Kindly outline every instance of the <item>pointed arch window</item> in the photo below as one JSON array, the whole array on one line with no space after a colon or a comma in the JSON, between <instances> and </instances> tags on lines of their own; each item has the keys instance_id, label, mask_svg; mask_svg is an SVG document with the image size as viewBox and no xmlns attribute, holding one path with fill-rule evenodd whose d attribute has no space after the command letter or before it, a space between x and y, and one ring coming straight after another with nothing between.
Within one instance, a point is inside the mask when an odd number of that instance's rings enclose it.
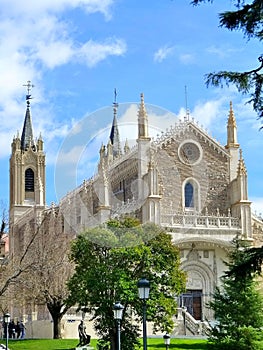
<instances>
[{"instance_id":1,"label":"pointed arch window","mask_svg":"<svg viewBox=\"0 0 263 350\"><path fill-rule=\"evenodd\" d=\"M182 185L182 205L184 210L191 212L199 212L201 207L200 191L200 187L199 183L193 177L185 179L185 180Z\"/></svg>"},{"instance_id":2,"label":"pointed arch window","mask_svg":"<svg viewBox=\"0 0 263 350\"><path fill-rule=\"evenodd\" d=\"M195 203L194 202L194 189L193 185L189 182L187 183L186 184L184 190L185 204L185 208L194 208Z\"/></svg>"},{"instance_id":3,"label":"pointed arch window","mask_svg":"<svg viewBox=\"0 0 263 350\"><path fill-rule=\"evenodd\" d=\"M28 192L34 192L34 172L31 168L27 168L29 169L26 169L25 174L25 191Z\"/></svg>"}]
</instances>

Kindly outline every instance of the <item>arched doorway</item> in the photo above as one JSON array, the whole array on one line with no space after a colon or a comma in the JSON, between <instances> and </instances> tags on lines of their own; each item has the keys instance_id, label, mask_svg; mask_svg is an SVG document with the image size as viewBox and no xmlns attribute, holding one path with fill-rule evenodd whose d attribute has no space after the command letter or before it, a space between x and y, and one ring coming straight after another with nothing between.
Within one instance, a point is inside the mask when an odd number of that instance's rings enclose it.
<instances>
[{"instance_id":1,"label":"arched doorway","mask_svg":"<svg viewBox=\"0 0 263 350\"><path fill-rule=\"evenodd\" d=\"M210 267L201 261L187 261L182 264L182 268L187 274L186 292L180 296L180 307L186 307L188 312L197 320L203 320L207 318L210 319L211 317L209 307L208 309L208 304L212 297L213 291L213 287L215 284L215 276Z\"/></svg>"}]
</instances>

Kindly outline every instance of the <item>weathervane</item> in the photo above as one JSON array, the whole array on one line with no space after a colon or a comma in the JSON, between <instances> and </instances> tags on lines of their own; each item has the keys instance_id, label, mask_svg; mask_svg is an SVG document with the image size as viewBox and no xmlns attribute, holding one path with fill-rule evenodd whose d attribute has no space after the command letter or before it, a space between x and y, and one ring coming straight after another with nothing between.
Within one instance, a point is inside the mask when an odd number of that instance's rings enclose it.
<instances>
[{"instance_id":1,"label":"weathervane","mask_svg":"<svg viewBox=\"0 0 263 350\"><path fill-rule=\"evenodd\" d=\"M28 101L32 98L30 93L31 89L35 86L32 84L31 83L30 79L29 81L28 79L27 84L23 84L23 87L24 85L27 89L27 92L26 99L28 106L30 103L30 101Z\"/></svg>"},{"instance_id":2,"label":"weathervane","mask_svg":"<svg viewBox=\"0 0 263 350\"><path fill-rule=\"evenodd\" d=\"M117 99L117 92L115 87L114 92L114 100L113 105L114 115L116 115L118 106Z\"/></svg>"}]
</instances>

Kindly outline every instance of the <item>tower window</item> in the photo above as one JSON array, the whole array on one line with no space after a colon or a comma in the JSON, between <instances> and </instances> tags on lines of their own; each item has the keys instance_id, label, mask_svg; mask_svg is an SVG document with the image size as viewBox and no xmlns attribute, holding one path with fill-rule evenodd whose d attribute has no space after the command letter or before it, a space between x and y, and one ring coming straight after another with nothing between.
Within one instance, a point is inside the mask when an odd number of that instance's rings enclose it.
<instances>
[{"instance_id":1,"label":"tower window","mask_svg":"<svg viewBox=\"0 0 263 350\"><path fill-rule=\"evenodd\" d=\"M34 192L34 173L32 169L30 168L28 168L25 172L25 191L28 192Z\"/></svg>"},{"instance_id":2,"label":"tower window","mask_svg":"<svg viewBox=\"0 0 263 350\"><path fill-rule=\"evenodd\" d=\"M192 184L188 182L185 186L185 207L188 208L193 208L194 206L194 189Z\"/></svg>"}]
</instances>

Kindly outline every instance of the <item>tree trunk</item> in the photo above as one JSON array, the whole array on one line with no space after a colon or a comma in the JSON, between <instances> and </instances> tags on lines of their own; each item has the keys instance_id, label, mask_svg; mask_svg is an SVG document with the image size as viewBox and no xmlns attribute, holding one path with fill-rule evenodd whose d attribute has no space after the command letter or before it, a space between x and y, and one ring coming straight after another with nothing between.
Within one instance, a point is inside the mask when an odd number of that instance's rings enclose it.
<instances>
[{"instance_id":1,"label":"tree trunk","mask_svg":"<svg viewBox=\"0 0 263 350\"><path fill-rule=\"evenodd\" d=\"M53 318L53 339L60 339L62 338L61 331L61 323L62 315L58 314L60 315L55 315L51 318Z\"/></svg>"},{"instance_id":2,"label":"tree trunk","mask_svg":"<svg viewBox=\"0 0 263 350\"><path fill-rule=\"evenodd\" d=\"M53 339L60 339L62 338L61 333L61 321L64 314L64 313L61 312L62 306L57 304L48 303L47 306L52 318L53 322Z\"/></svg>"}]
</instances>

